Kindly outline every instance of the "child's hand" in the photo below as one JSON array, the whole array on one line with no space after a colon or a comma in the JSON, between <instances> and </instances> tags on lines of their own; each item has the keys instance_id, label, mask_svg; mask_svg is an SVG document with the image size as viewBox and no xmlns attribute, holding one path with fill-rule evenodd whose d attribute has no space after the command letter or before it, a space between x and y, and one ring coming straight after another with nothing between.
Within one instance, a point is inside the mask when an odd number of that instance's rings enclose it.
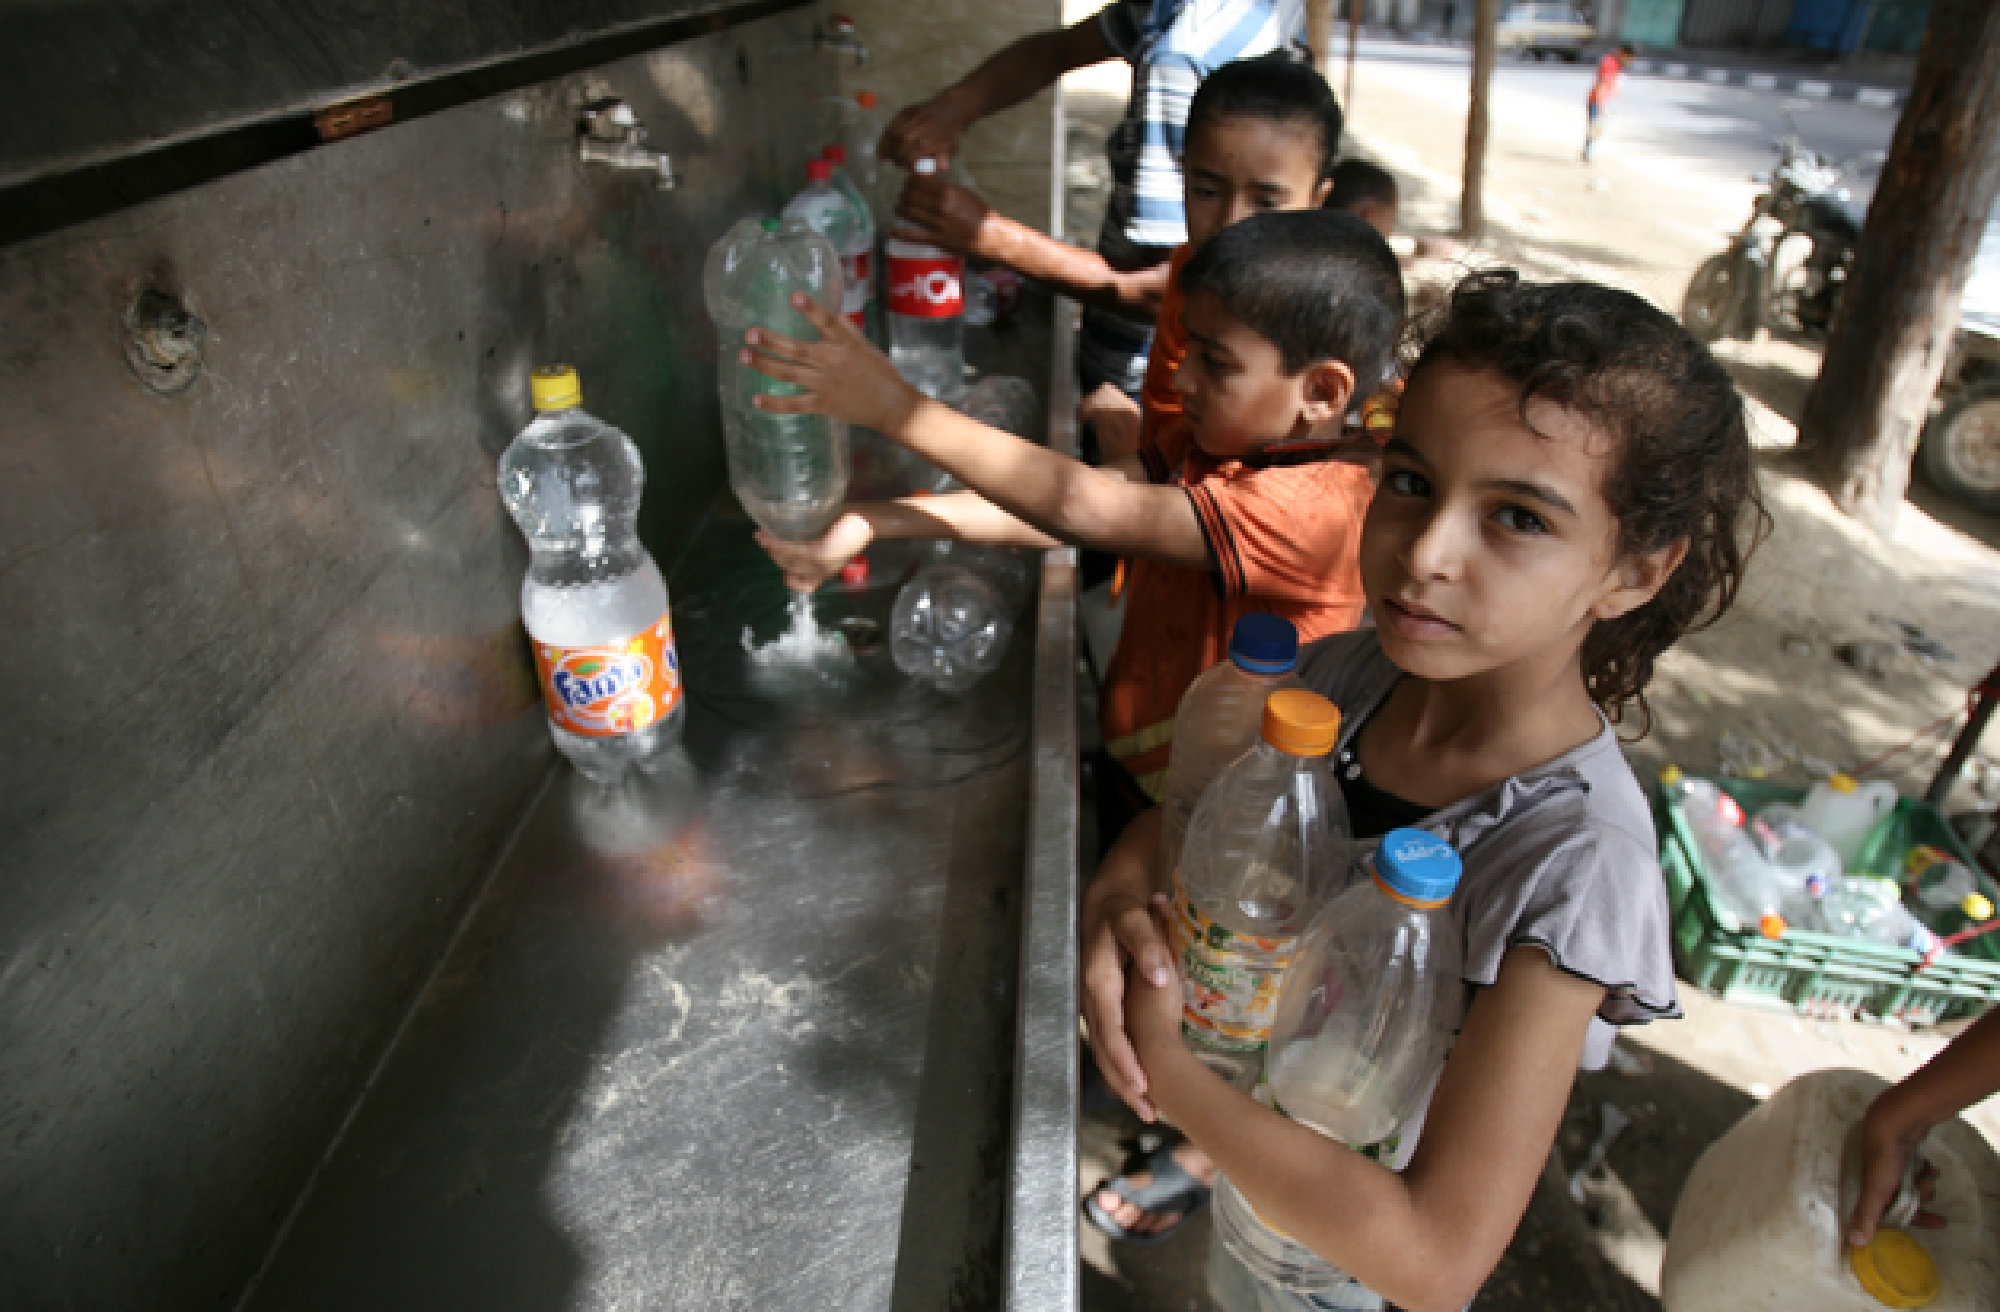
<instances>
[{"instance_id":1,"label":"child's hand","mask_svg":"<svg viewBox=\"0 0 2000 1312\"><path fill-rule=\"evenodd\" d=\"M1183 989L1178 973L1172 973L1162 985L1151 972L1134 969L1128 971L1124 1007L1127 1032L1142 1065L1152 1071L1164 1058L1187 1053L1181 1031L1183 1012ZM1155 893L1146 907L1153 932L1163 944L1171 942L1171 909L1166 895Z\"/></svg>"},{"instance_id":2,"label":"child's hand","mask_svg":"<svg viewBox=\"0 0 2000 1312\"><path fill-rule=\"evenodd\" d=\"M1895 1199L1911 1157L1930 1125L1922 1119L1905 1114L1892 1091L1877 1098L1864 1116L1861 1141L1862 1173L1857 1199L1849 1224L1848 1244L1858 1248L1871 1241L1885 1211ZM1921 1200L1927 1205L1935 1190L1936 1170L1926 1162L1914 1181ZM1919 1228L1942 1228L1946 1220L1928 1211L1919 1209L1909 1224Z\"/></svg>"},{"instance_id":3,"label":"child's hand","mask_svg":"<svg viewBox=\"0 0 2000 1312\"><path fill-rule=\"evenodd\" d=\"M964 255L991 259L994 253L982 248L981 238L992 209L976 193L948 182L941 177L912 174L906 182L897 205L896 214L906 227L914 227L918 240Z\"/></svg>"},{"instance_id":4,"label":"child's hand","mask_svg":"<svg viewBox=\"0 0 2000 1312\"><path fill-rule=\"evenodd\" d=\"M787 541L760 529L754 536L782 571L788 588L797 593L811 593L867 547L873 539L873 527L864 517L850 512L842 514L821 537L807 542Z\"/></svg>"},{"instance_id":5,"label":"child's hand","mask_svg":"<svg viewBox=\"0 0 2000 1312\"><path fill-rule=\"evenodd\" d=\"M1128 395L1110 383L1103 383L1078 405L1079 421L1093 426L1097 441L1100 463L1108 465L1137 455L1141 428L1142 410Z\"/></svg>"},{"instance_id":6,"label":"child's hand","mask_svg":"<svg viewBox=\"0 0 2000 1312\"><path fill-rule=\"evenodd\" d=\"M869 344L857 329L801 292L793 294L792 303L819 333L820 340L809 344L758 328L749 329L738 360L769 377L800 387L800 395L785 397L757 393L752 400L759 410L787 414L823 414L894 436L923 395L904 381L887 358Z\"/></svg>"}]
</instances>

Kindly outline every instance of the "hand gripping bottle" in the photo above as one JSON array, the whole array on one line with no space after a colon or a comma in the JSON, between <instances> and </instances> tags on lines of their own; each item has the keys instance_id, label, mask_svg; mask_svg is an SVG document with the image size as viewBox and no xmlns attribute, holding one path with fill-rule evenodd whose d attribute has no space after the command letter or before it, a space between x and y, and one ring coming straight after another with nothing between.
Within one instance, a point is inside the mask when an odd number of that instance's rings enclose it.
<instances>
[{"instance_id":1,"label":"hand gripping bottle","mask_svg":"<svg viewBox=\"0 0 2000 1312\"><path fill-rule=\"evenodd\" d=\"M1404 1134L1426 1101L1461 1019L1465 999L1460 934L1447 906L1463 868L1451 845L1420 829L1397 829L1383 836L1359 879L1325 905L1301 937L1276 1008L1259 1096L1281 1113L1386 1165L1397 1165ZM1217 1232L1233 1254L1266 1281L1316 1299L1316 1305L1347 1308L1381 1307L1381 1300L1337 1267L1264 1222L1226 1176L1217 1186Z\"/></svg>"},{"instance_id":2,"label":"hand gripping bottle","mask_svg":"<svg viewBox=\"0 0 2000 1312\"><path fill-rule=\"evenodd\" d=\"M866 218L865 202L835 184L831 159L811 160L807 166L808 185L793 197L783 211L785 217L801 219L827 239L840 257L842 276L841 312L851 323L866 330L865 313L868 293L867 264L873 241L873 222Z\"/></svg>"},{"instance_id":3,"label":"hand gripping bottle","mask_svg":"<svg viewBox=\"0 0 2000 1312\"><path fill-rule=\"evenodd\" d=\"M793 293L803 291L829 310L837 310L841 296L840 266L833 246L801 219L742 219L710 249L704 273L704 294L718 333L718 382L731 486L747 513L772 534L791 541L807 541L820 536L838 515L845 498L849 474L846 423L825 416L774 414L752 406L755 395L792 396L799 390L738 362L746 331L755 325L799 340L816 340L817 333L789 301Z\"/></svg>"},{"instance_id":4,"label":"hand gripping bottle","mask_svg":"<svg viewBox=\"0 0 2000 1312\"><path fill-rule=\"evenodd\" d=\"M1202 793L1218 773L1259 741L1265 702L1273 691L1301 686L1291 672L1297 660L1297 630L1289 620L1263 612L1243 616L1234 625L1227 659L1195 679L1182 698L1173 724L1174 734L1166 784L1162 797L1163 851L1157 891L1163 891L1179 861L1188 826Z\"/></svg>"},{"instance_id":5,"label":"hand gripping bottle","mask_svg":"<svg viewBox=\"0 0 2000 1312\"><path fill-rule=\"evenodd\" d=\"M1202 795L1189 828L1173 887L1173 949L1184 989L1183 1034L1195 1054L1239 1088L1249 1089L1261 1067L1280 982L1298 935L1344 873L1352 832L1344 800L1330 769L1330 754L1339 736L1340 714L1323 696L1300 690L1281 690L1268 697L1262 714L1261 741L1223 771Z\"/></svg>"},{"instance_id":6,"label":"hand gripping bottle","mask_svg":"<svg viewBox=\"0 0 2000 1312\"><path fill-rule=\"evenodd\" d=\"M849 203L856 217L855 231L842 255L843 281L843 310L849 320L873 338L879 335L879 328L873 321L875 297L874 267L877 227L867 199L861 190L847 164L847 149L835 143L824 148L824 157L831 169L831 183Z\"/></svg>"},{"instance_id":7,"label":"hand gripping bottle","mask_svg":"<svg viewBox=\"0 0 2000 1312\"><path fill-rule=\"evenodd\" d=\"M500 495L531 546L531 563L522 588L522 617L533 646L553 739L578 770L599 783L614 782L630 764L653 770L671 754L684 720L683 691L663 577L636 535L636 522L644 476L639 452L626 434L581 410L578 374L567 365L537 368L530 383L536 416L503 453L499 467Z\"/></svg>"},{"instance_id":8,"label":"hand gripping bottle","mask_svg":"<svg viewBox=\"0 0 2000 1312\"><path fill-rule=\"evenodd\" d=\"M963 358L964 263L960 257L941 248L891 235L885 244L889 346L891 360L906 380L933 399L954 403L964 391ZM936 160L918 160L913 171L924 177L937 173Z\"/></svg>"}]
</instances>

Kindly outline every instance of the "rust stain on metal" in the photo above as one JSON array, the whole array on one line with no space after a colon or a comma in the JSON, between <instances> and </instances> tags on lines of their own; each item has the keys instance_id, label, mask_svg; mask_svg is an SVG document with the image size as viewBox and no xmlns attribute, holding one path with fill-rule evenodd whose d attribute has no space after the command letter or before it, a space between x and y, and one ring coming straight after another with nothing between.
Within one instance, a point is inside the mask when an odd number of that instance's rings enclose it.
<instances>
[{"instance_id":1,"label":"rust stain on metal","mask_svg":"<svg viewBox=\"0 0 2000 1312\"><path fill-rule=\"evenodd\" d=\"M314 123L321 141L329 143L389 125L394 118L392 101L386 96L377 96L323 109L314 114Z\"/></svg>"}]
</instances>

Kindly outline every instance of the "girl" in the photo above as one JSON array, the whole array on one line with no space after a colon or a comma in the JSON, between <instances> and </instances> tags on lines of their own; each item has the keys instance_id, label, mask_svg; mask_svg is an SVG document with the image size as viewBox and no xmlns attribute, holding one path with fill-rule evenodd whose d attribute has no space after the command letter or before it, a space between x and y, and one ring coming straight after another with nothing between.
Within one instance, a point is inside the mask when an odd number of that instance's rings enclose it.
<instances>
[{"instance_id":1,"label":"girl","mask_svg":"<svg viewBox=\"0 0 2000 1312\"><path fill-rule=\"evenodd\" d=\"M1461 283L1412 371L1359 547L1364 589L1378 629L1324 639L1303 653L1299 675L1344 711L1337 770L1359 838L1418 823L1458 846L1466 868L1451 908L1464 937L1469 1008L1430 1103L1405 1127L1399 1172L1349 1150L1234 1091L1192 1056L1180 1036L1181 997L1160 914L1145 893L1160 834L1155 813L1134 824L1107 856L1083 903L1084 1016L1105 1079L1143 1119L1167 1118L1236 1185L1261 1215L1367 1286L1343 1305L1459 1309L1474 1296L1511 1238L1543 1167L1579 1063L1601 1064L1614 1026L1677 1015L1665 903L1649 811L1610 725L1641 697L1657 656L1682 634L1717 619L1734 597L1750 547L1765 531L1740 400L1727 374L1675 322L1636 296L1587 284L1523 285L1506 272ZM1209 1274L1218 1301L1240 1311L1331 1306L1260 1283L1216 1243ZM1131 1229L1148 1228L1129 1201L1097 1195Z\"/></svg>"}]
</instances>

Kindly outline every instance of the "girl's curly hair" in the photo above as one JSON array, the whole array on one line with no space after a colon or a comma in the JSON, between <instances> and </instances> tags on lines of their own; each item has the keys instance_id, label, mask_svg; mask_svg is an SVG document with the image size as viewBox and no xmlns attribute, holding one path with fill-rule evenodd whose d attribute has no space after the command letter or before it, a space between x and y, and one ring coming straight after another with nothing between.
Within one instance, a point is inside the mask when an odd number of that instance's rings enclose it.
<instances>
[{"instance_id":1,"label":"girl's curly hair","mask_svg":"<svg viewBox=\"0 0 2000 1312\"><path fill-rule=\"evenodd\" d=\"M1750 555L1772 527L1758 487L1741 396L1714 357L1667 314L1635 295L1590 283L1524 284L1512 270L1477 271L1464 279L1417 334L1420 349L1410 374L1441 358L1472 369L1493 371L1519 385L1519 408L1525 424L1530 401L1541 397L1585 418L1616 439L1617 449L1601 490L1618 523L1621 559L1687 540L1688 554L1654 598L1621 618L1595 623L1584 641L1580 662L1590 697L1614 723L1636 702L1645 732L1652 720L1643 695L1658 657L1682 635L1713 624L1733 604Z\"/></svg>"}]
</instances>

